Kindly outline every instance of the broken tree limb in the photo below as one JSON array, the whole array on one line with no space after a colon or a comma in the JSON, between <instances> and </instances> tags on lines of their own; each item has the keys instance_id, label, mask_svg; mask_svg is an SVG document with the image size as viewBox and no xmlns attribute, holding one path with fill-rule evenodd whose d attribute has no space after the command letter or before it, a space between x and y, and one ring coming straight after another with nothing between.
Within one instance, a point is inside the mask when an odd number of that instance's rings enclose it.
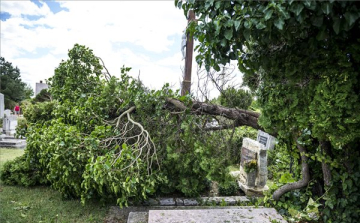
<instances>
[{"instance_id":1,"label":"broken tree limb","mask_svg":"<svg viewBox=\"0 0 360 223\"><path fill-rule=\"evenodd\" d=\"M300 153L301 157L302 167L302 172L301 170L302 175L302 179L298 181L293 183L289 183L285 185L284 185L278 189L273 193L273 198L275 201L279 200L282 195L290 191L304 187L309 183L310 179L310 175L308 163L307 164L308 159L305 153L306 153L306 149L302 146L297 143L297 147Z\"/></svg>"},{"instance_id":2,"label":"broken tree limb","mask_svg":"<svg viewBox=\"0 0 360 223\"><path fill-rule=\"evenodd\" d=\"M193 114L202 115L206 115L221 116L231 120L235 120L236 127L241 126L249 126L254 128L264 130L258 123L258 119L260 115L259 113L252 111L234 108L229 108L218 105L203 102L193 101L191 106L189 108L182 102L178 100L172 98L168 98L166 108L180 112L188 109ZM226 129L228 126L220 126L208 130L217 130Z\"/></svg>"}]
</instances>

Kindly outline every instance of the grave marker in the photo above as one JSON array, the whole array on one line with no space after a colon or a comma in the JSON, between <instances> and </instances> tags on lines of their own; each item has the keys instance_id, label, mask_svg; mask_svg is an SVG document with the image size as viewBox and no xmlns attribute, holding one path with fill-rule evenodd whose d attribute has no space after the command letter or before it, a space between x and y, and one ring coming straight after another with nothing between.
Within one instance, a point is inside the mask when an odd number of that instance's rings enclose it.
<instances>
[{"instance_id":1,"label":"grave marker","mask_svg":"<svg viewBox=\"0 0 360 223\"><path fill-rule=\"evenodd\" d=\"M246 195L262 195L265 190L268 190L268 187L266 186L267 176L267 151L264 145L256 141L249 138L244 138L241 150L240 176L238 181L240 188L244 191Z\"/></svg>"}]
</instances>

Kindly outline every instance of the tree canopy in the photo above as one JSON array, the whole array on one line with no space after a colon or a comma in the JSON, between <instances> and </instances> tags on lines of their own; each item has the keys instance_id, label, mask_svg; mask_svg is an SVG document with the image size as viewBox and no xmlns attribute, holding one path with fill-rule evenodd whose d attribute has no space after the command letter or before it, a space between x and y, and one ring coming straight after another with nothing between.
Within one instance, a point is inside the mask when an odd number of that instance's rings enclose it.
<instances>
[{"instance_id":1,"label":"tree canopy","mask_svg":"<svg viewBox=\"0 0 360 223\"><path fill-rule=\"evenodd\" d=\"M286 185L278 189L273 196L277 201L284 192L310 185L310 180L316 182L321 191L312 196L323 196L323 212L325 221L337 221L344 222L359 217L355 204L360 198L359 192L360 180L359 162L353 157L359 156L360 128L360 118L358 114L360 107L360 68L360 3L353 1L211 1L175 1L176 6L181 7L186 15L191 8L197 16L197 21L191 24L188 29L200 43L196 48L198 55L196 59L199 64L205 65L206 69L219 69L219 64L225 64L232 60L238 60L239 70L244 73L244 81L257 95L259 104L261 108L260 125L269 132L277 135L278 139L288 144L289 152L299 150L299 155L293 155L303 161L302 177L298 182Z\"/></svg>"},{"instance_id":2,"label":"tree canopy","mask_svg":"<svg viewBox=\"0 0 360 223\"><path fill-rule=\"evenodd\" d=\"M2 57L0 57L0 93L4 94L5 99L4 104L5 102L5 108L12 109L15 105L15 103L20 103L22 100L30 98L33 94L32 88L21 80L20 69L17 67L13 67L12 63L7 61Z\"/></svg>"}]
</instances>

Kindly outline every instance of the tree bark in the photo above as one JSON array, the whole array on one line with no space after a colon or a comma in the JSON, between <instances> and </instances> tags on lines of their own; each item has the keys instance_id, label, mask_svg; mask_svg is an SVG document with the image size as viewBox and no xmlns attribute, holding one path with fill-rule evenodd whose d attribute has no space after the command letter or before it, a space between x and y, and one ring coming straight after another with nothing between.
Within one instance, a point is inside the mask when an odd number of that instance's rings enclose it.
<instances>
[{"instance_id":1,"label":"tree bark","mask_svg":"<svg viewBox=\"0 0 360 223\"><path fill-rule=\"evenodd\" d=\"M322 168L324 184L326 186L330 186L331 184L332 177L331 172L331 170L328 164L326 161L322 161ZM329 153L330 143L325 141L321 141L320 143L323 154L327 157L329 157Z\"/></svg>"},{"instance_id":2,"label":"tree bark","mask_svg":"<svg viewBox=\"0 0 360 223\"><path fill-rule=\"evenodd\" d=\"M252 111L234 108L229 108L218 105L201 102L193 101L192 105L189 108L180 101L172 98L168 98L166 108L180 112L184 111L187 109L189 109L191 113L201 115L208 115L221 116L231 120L235 120L235 127L242 126L249 126L257 129L264 130L258 123L258 119L260 115L259 113ZM225 129L229 126L219 126L217 127L210 128L207 130L216 130ZM233 127L233 125L230 126Z\"/></svg>"},{"instance_id":3,"label":"tree bark","mask_svg":"<svg viewBox=\"0 0 360 223\"><path fill-rule=\"evenodd\" d=\"M297 143L297 147L299 151L301 156L302 166L302 179L299 181L292 183L287 184L283 186L276 190L273 194L273 199L277 201L278 200L279 200L282 195L292 190L299 189L306 186L310 180L309 166L308 165L307 161L308 159L306 155L305 156L306 150L306 149L300 145L298 144Z\"/></svg>"}]
</instances>

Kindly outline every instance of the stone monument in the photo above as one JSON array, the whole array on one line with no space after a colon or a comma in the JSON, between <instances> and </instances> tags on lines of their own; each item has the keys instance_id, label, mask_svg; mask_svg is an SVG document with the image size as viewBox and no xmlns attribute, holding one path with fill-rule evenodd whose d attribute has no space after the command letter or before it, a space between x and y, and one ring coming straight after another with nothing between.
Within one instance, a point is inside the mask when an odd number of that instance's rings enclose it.
<instances>
[{"instance_id":1,"label":"stone monument","mask_svg":"<svg viewBox=\"0 0 360 223\"><path fill-rule=\"evenodd\" d=\"M39 82L41 83L36 83L35 94L35 96L41 92L41 90L46 89L48 89L48 85L44 83L41 81Z\"/></svg>"},{"instance_id":2,"label":"stone monument","mask_svg":"<svg viewBox=\"0 0 360 223\"><path fill-rule=\"evenodd\" d=\"M247 196L262 196L264 191L268 190L268 188L266 185L267 177L267 151L264 145L256 141L249 138L244 138L241 150L240 176L238 182L239 186Z\"/></svg>"},{"instance_id":3,"label":"stone monument","mask_svg":"<svg viewBox=\"0 0 360 223\"><path fill-rule=\"evenodd\" d=\"M6 113L3 119L3 130L7 136L13 136L16 132L16 128L18 121L18 116L16 115L10 115L6 114L8 113L6 109L5 112ZM9 109L8 111L10 111Z\"/></svg>"},{"instance_id":4,"label":"stone monument","mask_svg":"<svg viewBox=\"0 0 360 223\"><path fill-rule=\"evenodd\" d=\"M258 130L257 141L264 145L267 150L269 150L270 148L270 150L274 149L275 144L276 142L276 138L267 133L260 130Z\"/></svg>"},{"instance_id":5,"label":"stone monument","mask_svg":"<svg viewBox=\"0 0 360 223\"><path fill-rule=\"evenodd\" d=\"M0 119L4 117L4 108L5 110L4 103L4 95L0 93Z\"/></svg>"}]
</instances>

